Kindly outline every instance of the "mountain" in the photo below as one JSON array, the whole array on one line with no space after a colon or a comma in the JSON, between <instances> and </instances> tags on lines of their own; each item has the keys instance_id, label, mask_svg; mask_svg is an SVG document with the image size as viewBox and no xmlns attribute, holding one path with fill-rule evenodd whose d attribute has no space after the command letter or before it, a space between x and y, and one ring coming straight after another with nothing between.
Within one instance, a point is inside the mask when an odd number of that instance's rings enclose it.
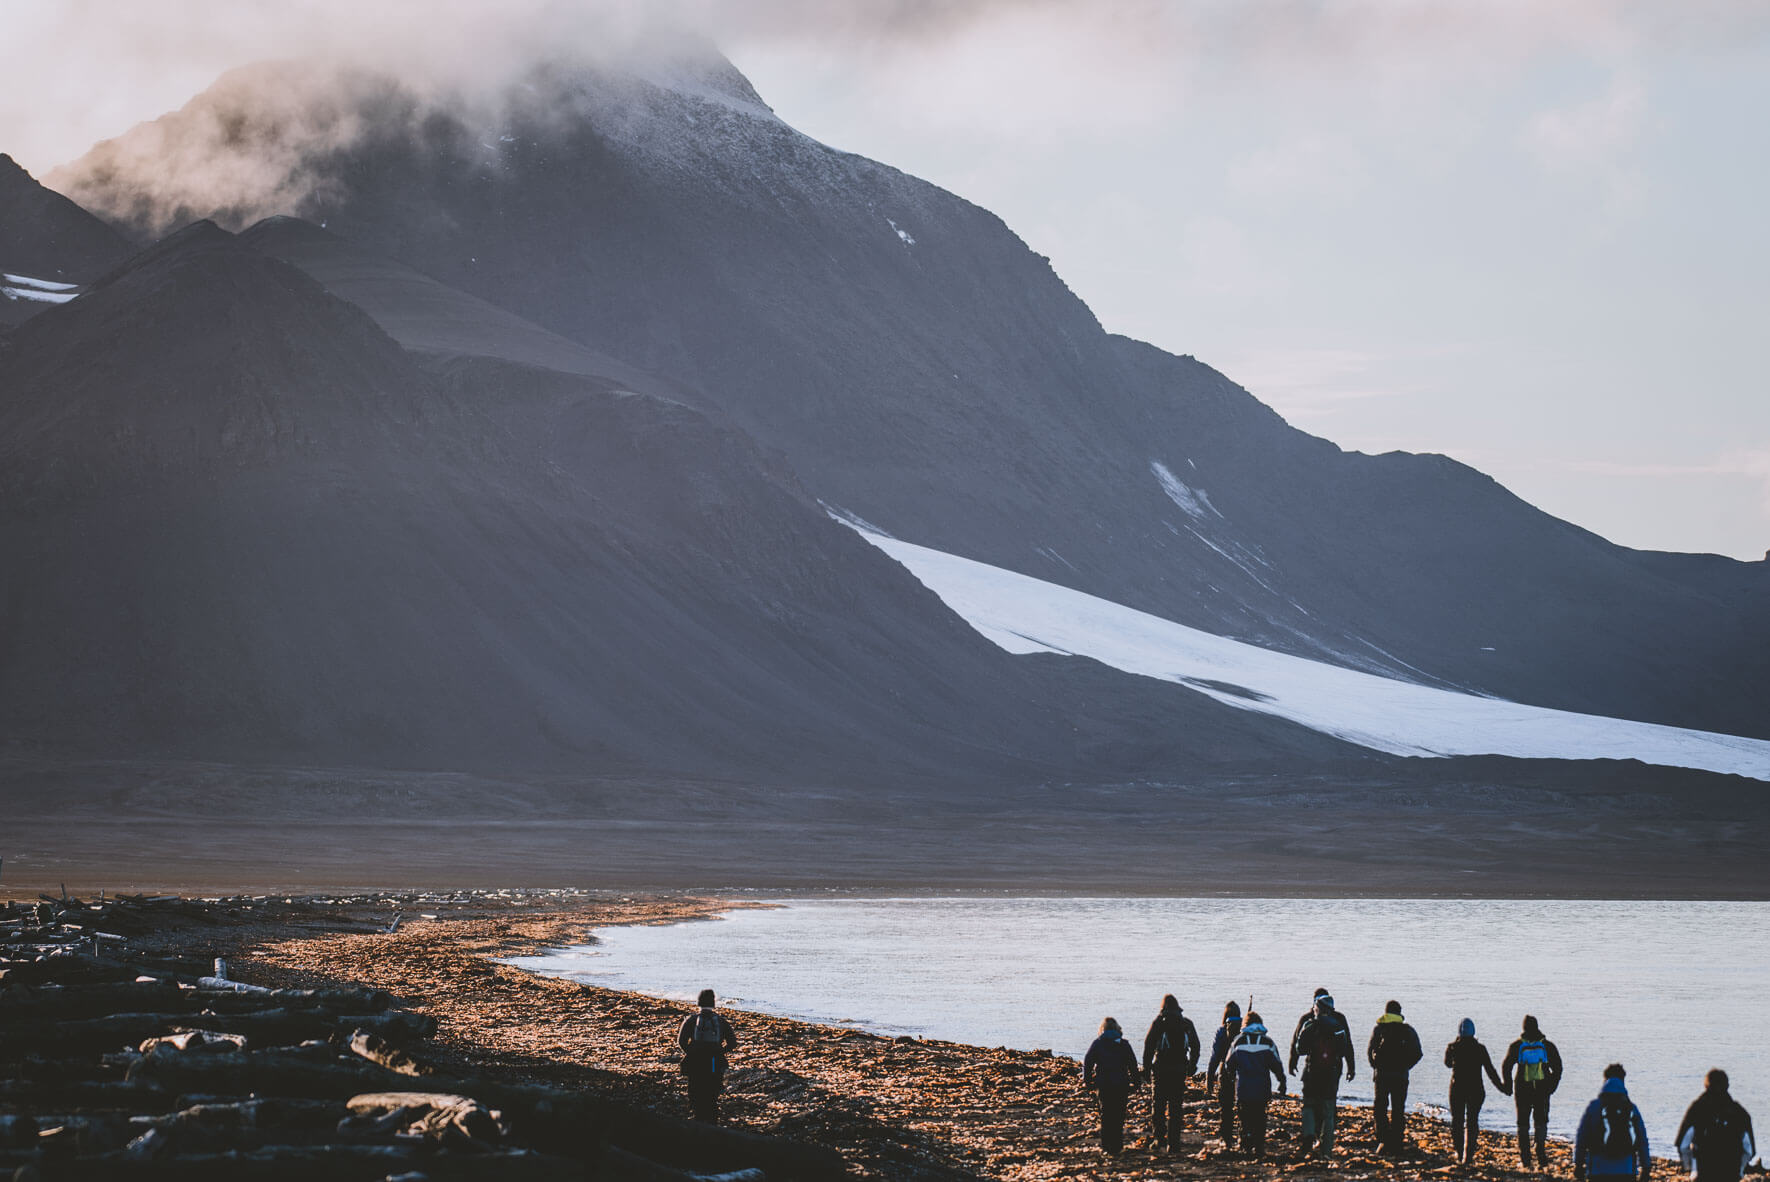
<instances>
[{"instance_id":1,"label":"mountain","mask_svg":"<svg viewBox=\"0 0 1770 1182\"><path fill-rule=\"evenodd\" d=\"M0 326L21 322L45 307L64 300L72 286L95 277L126 259L133 249L115 230L67 198L42 186L9 156L0 153Z\"/></svg>"},{"instance_id":2,"label":"mountain","mask_svg":"<svg viewBox=\"0 0 1770 1182\"><path fill-rule=\"evenodd\" d=\"M1016 661L978 636L899 566L821 510L781 462L715 416L647 386L639 373L598 374L596 358L498 310L286 222L241 239L206 222L180 230L16 329L0 361L0 740L9 750L118 759L220 760L253 765L576 771L797 785L1126 776L1157 765L1361 763L1357 750L1298 727L1233 711L1175 686L1157 693L1101 666ZM404 323L421 339L426 312L445 316L484 351L408 350L368 314L262 247L275 241L411 300Z\"/></svg>"},{"instance_id":3,"label":"mountain","mask_svg":"<svg viewBox=\"0 0 1770 1182\"><path fill-rule=\"evenodd\" d=\"M182 110L103 145L51 179L90 208L151 234L188 215L216 213L241 226L261 213L295 212L351 242L643 374L782 455L812 496L895 537L1052 582L1210 632L1356 669L1548 707L1761 737L1770 733L1770 564L1630 551L1536 510L1479 472L1440 456L1352 454L1295 429L1217 370L1108 333L1041 259L989 212L887 166L816 143L783 123L725 61L711 58L631 71L560 65L539 68L489 105L427 96L386 77L330 76L290 64L236 71ZM206 207L195 166L139 177L128 164L170 152L180 161L269 164L276 180L255 204L232 192ZM245 118L276 134L218 139L205 133ZM317 96L307 104L266 105L271 92Z\"/></svg>"}]
</instances>

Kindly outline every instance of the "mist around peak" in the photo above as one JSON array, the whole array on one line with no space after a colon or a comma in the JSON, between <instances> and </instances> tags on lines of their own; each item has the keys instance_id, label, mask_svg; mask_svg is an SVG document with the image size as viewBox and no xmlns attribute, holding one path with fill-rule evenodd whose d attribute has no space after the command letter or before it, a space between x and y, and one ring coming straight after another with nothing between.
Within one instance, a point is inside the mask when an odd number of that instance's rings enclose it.
<instances>
[{"instance_id":1,"label":"mist around peak","mask_svg":"<svg viewBox=\"0 0 1770 1182\"><path fill-rule=\"evenodd\" d=\"M314 216L348 198L354 153L443 155L464 171L499 172L512 155L591 125L614 138L630 138L660 103L693 106L719 118L779 122L737 69L704 40L674 36L633 43L622 54L561 52L534 58L506 71L401 71L382 64L319 57L268 60L230 70L179 109L94 146L86 155L50 173L49 184L72 200L147 241L193 220L209 219L234 232L273 215Z\"/></svg>"}]
</instances>

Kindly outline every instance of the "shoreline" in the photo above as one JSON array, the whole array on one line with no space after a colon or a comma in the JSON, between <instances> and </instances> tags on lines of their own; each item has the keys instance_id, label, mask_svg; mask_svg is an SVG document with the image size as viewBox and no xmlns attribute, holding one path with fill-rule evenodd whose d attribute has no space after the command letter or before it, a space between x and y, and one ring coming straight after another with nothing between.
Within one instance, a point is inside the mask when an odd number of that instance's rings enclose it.
<instances>
[{"instance_id":1,"label":"shoreline","mask_svg":"<svg viewBox=\"0 0 1770 1182\"><path fill-rule=\"evenodd\" d=\"M737 1127L799 1137L843 1151L866 1177L1046 1179L1085 1177L1279 1178L1326 1168L1374 1178L1411 1178L1433 1173L1492 1179L1538 1177L1518 1169L1511 1135L1483 1129L1482 1156L1471 1170L1453 1166L1448 1153L1448 1123L1430 1111L1409 1113L1409 1134L1421 1156L1391 1161L1373 1153L1368 1105L1342 1105L1339 1146L1331 1163L1247 1162L1199 1143L1199 1088L1192 1089L1188 1156L1160 1156L1138 1147L1110 1163L1093 1148L1092 1106L1076 1081L1076 1062L1044 1050L1018 1051L898 1036L739 1011L742 1042L728 1082L725 1110ZM266 943L240 965L241 975L260 974L268 985L353 980L388 989L439 1018L438 1044L448 1060L517 1073L517 1079L598 1088L678 1116L688 1112L674 1063L674 1028L688 1010L683 1003L536 974L501 961L585 942L594 927L710 918L737 907L767 905L754 898L674 894L610 899L558 908L518 908L467 919L428 921L394 935L306 935ZM1283 1159L1294 1142L1298 1108L1295 1098L1273 1101L1270 1146ZM1567 1142L1550 1141L1558 1173L1571 1174ZM1139 1142L1144 1126L1135 1107L1127 1143ZM1678 1177L1674 1163L1656 1159L1655 1176ZM407 945L392 957L389 940Z\"/></svg>"},{"instance_id":2,"label":"shoreline","mask_svg":"<svg viewBox=\"0 0 1770 1182\"><path fill-rule=\"evenodd\" d=\"M916 881L834 885L820 881L781 885L722 885L618 880L595 887L549 883L488 887L475 882L331 883L226 880L157 875L119 881L89 868L68 876L34 877L9 864L0 885L0 900L62 893L82 897L110 893L174 894L197 900L273 899L314 901L334 897L466 894L553 899L564 895L696 896L726 899L733 905L839 898L885 902L1016 898L1094 900L1268 900L1488 902L1677 903L1770 903L1770 891L1690 893L1672 891L1470 890L1354 890L1280 884L1244 888L1209 888L1186 885L1161 890L1144 885L1111 886L1083 881L1052 887L1049 876L1023 883L1008 881L993 884Z\"/></svg>"}]
</instances>

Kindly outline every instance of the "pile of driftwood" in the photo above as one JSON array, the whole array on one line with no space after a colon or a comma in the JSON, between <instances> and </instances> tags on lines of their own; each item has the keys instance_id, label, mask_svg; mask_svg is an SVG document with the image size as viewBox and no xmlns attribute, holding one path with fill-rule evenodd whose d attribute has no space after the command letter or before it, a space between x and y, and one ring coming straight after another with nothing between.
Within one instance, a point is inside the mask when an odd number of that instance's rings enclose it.
<instances>
[{"instance_id":1,"label":"pile of driftwood","mask_svg":"<svg viewBox=\"0 0 1770 1182\"><path fill-rule=\"evenodd\" d=\"M701 1125L552 1088L446 1075L424 1066L422 1045L435 1031L435 1019L400 1007L383 991L368 989L269 989L230 980L223 961L133 948L130 939L163 925L214 922L233 902L123 896L96 902L48 897L0 909L0 1179L302 1179L349 1180L552 1179L825 1179L847 1173L840 1156L818 1146Z\"/></svg>"}]
</instances>

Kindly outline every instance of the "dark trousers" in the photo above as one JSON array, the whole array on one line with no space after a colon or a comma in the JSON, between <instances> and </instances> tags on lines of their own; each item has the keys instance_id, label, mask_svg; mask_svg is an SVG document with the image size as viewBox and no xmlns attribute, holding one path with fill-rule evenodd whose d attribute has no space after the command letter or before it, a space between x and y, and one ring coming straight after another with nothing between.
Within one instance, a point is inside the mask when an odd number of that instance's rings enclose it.
<instances>
[{"instance_id":1,"label":"dark trousers","mask_svg":"<svg viewBox=\"0 0 1770 1182\"><path fill-rule=\"evenodd\" d=\"M1109 1154L1116 1155L1123 1150L1123 1136L1129 1090L1128 1086L1099 1086L1098 1091L1100 1110L1100 1123L1099 1138L1102 1149Z\"/></svg>"},{"instance_id":2,"label":"dark trousers","mask_svg":"<svg viewBox=\"0 0 1770 1182\"><path fill-rule=\"evenodd\" d=\"M1458 1160L1466 1164L1474 1162L1479 1138L1479 1115L1485 1099L1485 1091L1459 1092L1453 1088L1449 1100L1452 1144Z\"/></svg>"},{"instance_id":3,"label":"dark trousers","mask_svg":"<svg viewBox=\"0 0 1770 1182\"><path fill-rule=\"evenodd\" d=\"M1236 1103L1235 1073L1226 1070L1219 1078L1217 1086L1217 1100L1219 1113L1218 1134L1224 1141L1227 1146L1234 1146L1236 1138Z\"/></svg>"},{"instance_id":4,"label":"dark trousers","mask_svg":"<svg viewBox=\"0 0 1770 1182\"><path fill-rule=\"evenodd\" d=\"M1551 1094L1545 1083L1517 1081L1514 1094L1517 1117L1517 1137L1521 1162L1527 1167L1531 1165L1530 1146L1530 1126L1534 1121L1534 1134L1537 1165L1547 1168L1546 1139Z\"/></svg>"},{"instance_id":5,"label":"dark trousers","mask_svg":"<svg viewBox=\"0 0 1770 1182\"><path fill-rule=\"evenodd\" d=\"M1333 1148L1337 1123L1337 1091L1325 1094L1313 1093L1306 1087L1302 1096L1300 1141L1299 1146L1300 1152L1307 1153L1313 1150L1323 1157L1328 1157Z\"/></svg>"},{"instance_id":6,"label":"dark trousers","mask_svg":"<svg viewBox=\"0 0 1770 1182\"><path fill-rule=\"evenodd\" d=\"M722 1074L713 1072L693 1074L687 1077L689 1098L694 1119L710 1123L718 1123L718 1098L722 1089Z\"/></svg>"},{"instance_id":7,"label":"dark trousers","mask_svg":"<svg viewBox=\"0 0 1770 1182\"><path fill-rule=\"evenodd\" d=\"M1236 1106L1239 1119L1242 1149L1258 1158L1264 1156L1268 1097L1263 1095L1238 1099Z\"/></svg>"},{"instance_id":8,"label":"dark trousers","mask_svg":"<svg viewBox=\"0 0 1770 1182\"><path fill-rule=\"evenodd\" d=\"M1700 1152L1695 1155L1695 1167L1694 1182L1740 1182L1747 1162L1742 1149L1736 1149L1731 1152L1717 1152L1712 1150L1706 1159ZM1705 1159L1709 1163L1708 1168L1704 1168Z\"/></svg>"},{"instance_id":9,"label":"dark trousers","mask_svg":"<svg viewBox=\"0 0 1770 1182\"><path fill-rule=\"evenodd\" d=\"M1176 1072L1165 1075L1158 1071L1153 1079L1152 1098L1152 1131L1155 1139L1177 1147L1182 1143L1184 1135L1184 1106L1187 1088L1185 1075Z\"/></svg>"},{"instance_id":10,"label":"dark trousers","mask_svg":"<svg viewBox=\"0 0 1770 1182\"><path fill-rule=\"evenodd\" d=\"M1406 1109L1409 1081L1406 1073L1377 1074L1374 1079L1375 1097L1373 1112L1376 1139L1383 1148L1398 1152L1405 1141Z\"/></svg>"}]
</instances>

